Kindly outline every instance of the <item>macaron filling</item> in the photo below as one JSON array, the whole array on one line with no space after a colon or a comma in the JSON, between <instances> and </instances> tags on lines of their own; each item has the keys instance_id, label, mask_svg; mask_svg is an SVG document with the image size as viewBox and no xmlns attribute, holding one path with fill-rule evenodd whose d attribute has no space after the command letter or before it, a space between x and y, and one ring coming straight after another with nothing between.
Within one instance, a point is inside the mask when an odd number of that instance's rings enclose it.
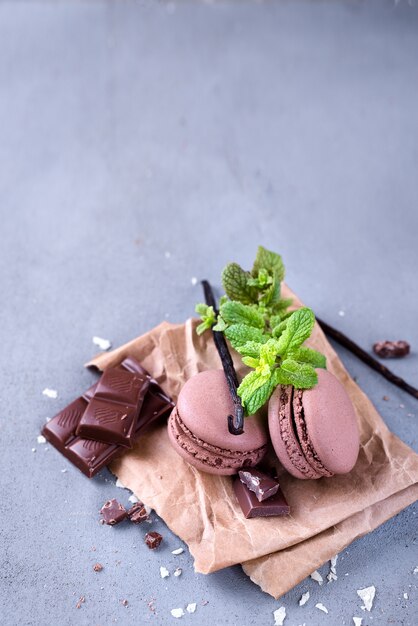
<instances>
[{"instance_id":1,"label":"macaron filling","mask_svg":"<svg viewBox=\"0 0 418 626\"><path fill-rule=\"evenodd\" d=\"M265 445L255 449L246 451L236 451L225 449L209 444L196 436L188 429L180 417L176 407L172 413L169 420L169 425L172 434L177 443L184 452L198 460L205 465L215 468L232 469L239 469L245 465L256 465L265 454L267 446Z\"/></svg>"},{"instance_id":2,"label":"macaron filling","mask_svg":"<svg viewBox=\"0 0 418 626\"><path fill-rule=\"evenodd\" d=\"M293 393L292 410L293 421L295 429L295 434L306 459L310 466L318 473L322 476L330 477L334 474L326 468L319 458L308 435L304 414L303 399L303 390L299 389L295 389Z\"/></svg>"}]
</instances>

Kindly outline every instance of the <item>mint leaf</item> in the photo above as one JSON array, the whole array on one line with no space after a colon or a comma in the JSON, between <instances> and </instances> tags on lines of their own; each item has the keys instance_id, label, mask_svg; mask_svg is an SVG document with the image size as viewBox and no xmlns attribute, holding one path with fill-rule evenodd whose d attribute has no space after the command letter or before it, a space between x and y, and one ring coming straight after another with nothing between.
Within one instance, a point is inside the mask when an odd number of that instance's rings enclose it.
<instances>
[{"instance_id":1,"label":"mint leaf","mask_svg":"<svg viewBox=\"0 0 418 626\"><path fill-rule=\"evenodd\" d=\"M213 328L214 331L223 332L226 330L227 326L226 322L223 319L219 314L216 325Z\"/></svg>"},{"instance_id":2,"label":"mint leaf","mask_svg":"<svg viewBox=\"0 0 418 626\"><path fill-rule=\"evenodd\" d=\"M238 346L235 348L237 352L246 357L252 357L258 359L260 358L260 351L263 344L253 341L249 341L242 345ZM255 367L257 366L250 365L250 367Z\"/></svg>"},{"instance_id":3,"label":"mint leaf","mask_svg":"<svg viewBox=\"0 0 418 626\"><path fill-rule=\"evenodd\" d=\"M279 346L279 354L284 355L288 352L293 351L300 347L305 340L310 336L314 325L315 319L314 315L311 309L304 307L293 312L287 320L286 326L278 340Z\"/></svg>"},{"instance_id":4,"label":"mint leaf","mask_svg":"<svg viewBox=\"0 0 418 626\"><path fill-rule=\"evenodd\" d=\"M236 324L240 323L259 328L264 328L265 324L263 315L256 308L245 305L240 302L230 300L222 305L220 312L223 319L229 324Z\"/></svg>"},{"instance_id":5,"label":"mint leaf","mask_svg":"<svg viewBox=\"0 0 418 626\"><path fill-rule=\"evenodd\" d=\"M262 289L273 283L273 276L269 274L268 270L261 268L258 272L258 276L254 278L255 277L250 277L247 281L248 286L253 286Z\"/></svg>"},{"instance_id":6,"label":"mint leaf","mask_svg":"<svg viewBox=\"0 0 418 626\"><path fill-rule=\"evenodd\" d=\"M273 327L272 333L273 337L278 339L281 335L285 329L287 325L287 320L281 321L278 325Z\"/></svg>"},{"instance_id":7,"label":"mint leaf","mask_svg":"<svg viewBox=\"0 0 418 626\"><path fill-rule=\"evenodd\" d=\"M196 331L199 336L204 332L209 329L215 324L216 320L216 316L213 307L205 304L196 304L195 310L200 316L203 322L197 326Z\"/></svg>"},{"instance_id":8,"label":"mint leaf","mask_svg":"<svg viewBox=\"0 0 418 626\"><path fill-rule=\"evenodd\" d=\"M250 273L245 271L236 263L229 263L224 269L222 273L222 282L226 293L231 300L238 301L245 304L249 304L257 300L257 292L252 287L248 285L248 281L251 277Z\"/></svg>"},{"instance_id":9,"label":"mint leaf","mask_svg":"<svg viewBox=\"0 0 418 626\"><path fill-rule=\"evenodd\" d=\"M297 361L290 359L285 359L281 365L280 372L289 382L286 384L292 384L295 388L302 389L308 389L314 387L318 382L316 370L311 365L298 363Z\"/></svg>"},{"instance_id":10,"label":"mint leaf","mask_svg":"<svg viewBox=\"0 0 418 626\"><path fill-rule=\"evenodd\" d=\"M235 349L239 346L243 345L248 342L251 341L262 343L266 343L268 336L263 334L262 330L246 324L239 323L230 325L225 331L225 335Z\"/></svg>"},{"instance_id":11,"label":"mint leaf","mask_svg":"<svg viewBox=\"0 0 418 626\"><path fill-rule=\"evenodd\" d=\"M271 395L276 385L276 384L273 378L271 378L264 383L264 384L257 388L254 392L243 404L246 416L253 415L267 402Z\"/></svg>"},{"instance_id":12,"label":"mint leaf","mask_svg":"<svg viewBox=\"0 0 418 626\"><path fill-rule=\"evenodd\" d=\"M264 248L265 247L259 245L256 258L251 273L253 277L256 277L261 269L266 270L273 274L273 275L279 283L283 280L285 273L285 268L281 256Z\"/></svg>"},{"instance_id":13,"label":"mint leaf","mask_svg":"<svg viewBox=\"0 0 418 626\"><path fill-rule=\"evenodd\" d=\"M243 402L247 402L259 387L263 385L270 379L270 375L264 376L255 371L253 371L245 376L238 388L237 392Z\"/></svg>"},{"instance_id":14,"label":"mint leaf","mask_svg":"<svg viewBox=\"0 0 418 626\"><path fill-rule=\"evenodd\" d=\"M295 351L290 353L289 357L296 361L300 363L307 363L311 365L315 368L321 368L326 369L326 357L321 353L317 351L307 347L302 346Z\"/></svg>"},{"instance_id":15,"label":"mint leaf","mask_svg":"<svg viewBox=\"0 0 418 626\"><path fill-rule=\"evenodd\" d=\"M242 360L244 364L248 366L249 367L254 368L254 369L258 367L259 363L259 359L255 357L249 356L243 356Z\"/></svg>"}]
</instances>

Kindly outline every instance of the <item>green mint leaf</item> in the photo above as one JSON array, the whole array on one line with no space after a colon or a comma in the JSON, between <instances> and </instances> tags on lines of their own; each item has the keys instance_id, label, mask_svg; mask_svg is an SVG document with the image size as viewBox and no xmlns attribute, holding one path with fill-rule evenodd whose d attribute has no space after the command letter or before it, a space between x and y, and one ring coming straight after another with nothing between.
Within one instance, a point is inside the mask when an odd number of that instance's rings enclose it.
<instances>
[{"instance_id":1,"label":"green mint leaf","mask_svg":"<svg viewBox=\"0 0 418 626\"><path fill-rule=\"evenodd\" d=\"M300 363L306 363L311 365L315 368L319 368L326 369L326 357L321 353L317 351L307 347L302 346L295 351L290 353L288 356L294 360Z\"/></svg>"},{"instance_id":2,"label":"green mint leaf","mask_svg":"<svg viewBox=\"0 0 418 626\"><path fill-rule=\"evenodd\" d=\"M235 348L237 352L246 357L252 357L258 359L260 358L260 351L263 344L253 341L249 341L244 344L240 345ZM250 365L250 367L255 367L257 366Z\"/></svg>"},{"instance_id":3,"label":"green mint leaf","mask_svg":"<svg viewBox=\"0 0 418 626\"><path fill-rule=\"evenodd\" d=\"M249 286L253 286L262 289L269 285L273 284L273 276L269 274L268 270L261 268L258 272L258 277L252 277L248 278L247 283Z\"/></svg>"},{"instance_id":4,"label":"green mint leaf","mask_svg":"<svg viewBox=\"0 0 418 626\"><path fill-rule=\"evenodd\" d=\"M251 396L243 403L246 416L253 415L268 401L276 385L276 384L273 378L271 378L264 383L264 384L257 388Z\"/></svg>"},{"instance_id":5,"label":"green mint leaf","mask_svg":"<svg viewBox=\"0 0 418 626\"><path fill-rule=\"evenodd\" d=\"M314 325L315 319L314 315L311 309L304 307L295 311L288 317L286 325L278 340L279 346L279 354L284 355L288 352L293 351L300 347L305 340L310 336Z\"/></svg>"},{"instance_id":6,"label":"green mint leaf","mask_svg":"<svg viewBox=\"0 0 418 626\"><path fill-rule=\"evenodd\" d=\"M227 325L223 318L219 314L216 325L213 328L214 331L224 332L227 329Z\"/></svg>"},{"instance_id":7,"label":"green mint leaf","mask_svg":"<svg viewBox=\"0 0 418 626\"><path fill-rule=\"evenodd\" d=\"M245 365L254 369L258 367L259 363L259 359L251 356L243 356L242 360Z\"/></svg>"},{"instance_id":8,"label":"green mint leaf","mask_svg":"<svg viewBox=\"0 0 418 626\"><path fill-rule=\"evenodd\" d=\"M196 331L198 335L202 335L204 331L209 329L215 324L216 320L216 316L213 307L205 304L196 304L195 310L200 316L203 322L197 326Z\"/></svg>"},{"instance_id":9,"label":"green mint leaf","mask_svg":"<svg viewBox=\"0 0 418 626\"><path fill-rule=\"evenodd\" d=\"M283 332L286 328L287 324L287 320L281 321L278 325L273 327L272 333L273 337L277 339L281 336Z\"/></svg>"},{"instance_id":10,"label":"green mint leaf","mask_svg":"<svg viewBox=\"0 0 418 626\"><path fill-rule=\"evenodd\" d=\"M263 315L254 307L251 307L240 302L233 301L229 300L223 304L220 311L222 318L229 324L239 324L239 323L262 329L264 328L265 324Z\"/></svg>"},{"instance_id":11,"label":"green mint leaf","mask_svg":"<svg viewBox=\"0 0 418 626\"><path fill-rule=\"evenodd\" d=\"M270 378L270 375L264 376L255 371L253 371L245 376L238 388L237 392L243 402L245 403L248 401L258 388L265 384Z\"/></svg>"},{"instance_id":12,"label":"green mint leaf","mask_svg":"<svg viewBox=\"0 0 418 626\"><path fill-rule=\"evenodd\" d=\"M268 288L263 291L260 300L260 304L267 306L273 306L280 301L280 296L281 290L280 292L281 285L279 280L273 276L271 284Z\"/></svg>"},{"instance_id":13,"label":"green mint leaf","mask_svg":"<svg viewBox=\"0 0 418 626\"><path fill-rule=\"evenodd\" d=\"M251 277L250 273L245 271L236 263L229 263L224 269L222 273L222 282L227 296L232 300L241 302L244 304L251 304L257 300L257 292L252 287L248 285L248 281Z\"/></svg>"},{"instance_id":14,"label":"green mint leaf","mask_svg":"<svg viewBox=\"0 0 418 626\"><path fill-rule=\"evenodd\" d=\"M233 324L225 330L225 335L235 349L240 346L252 341L260 343L265 343L269 337L263 334L263 330L241 323L239 324Z\"/></svg>"},{"instance_id":15,"label":"green mint leaf","mask_svg":"<svg viewBox=\"0 0 418 626\"><path fill-rule=\"evenodd\" d=\"M259 245L256 258L251 273L253 277L257 277L260 270L264 270L272 274L279 283L283 280L285 273L285 268L281 256L264 248L265 247Z\"/></svg>"},{"instance_id":16,"label":"green mint leaf","mask_svg":"<svg viewBox=\"0 0 418 626\"><path fill-rule=\"evenodd\" d=\"M206 316L207 314L208 305L207 305L203 303L197 303L195 307L195 312L199 314L201 316Z\"/></svg>"},{"instance_id":17,"label":"green mint leaf","mask_svg":"<svg viewBox=\"0 0 418 626\"><path fill-rule=\"evenodd\" d=\"M292 359L285 359L282 363L280 369L281 374L286 376L289 381L287 384L292 384L295 388L302 389L308 389L314 387L317 383L318 380L316 372L312 365L299 363Z\"/></svg>"}]
</instances>

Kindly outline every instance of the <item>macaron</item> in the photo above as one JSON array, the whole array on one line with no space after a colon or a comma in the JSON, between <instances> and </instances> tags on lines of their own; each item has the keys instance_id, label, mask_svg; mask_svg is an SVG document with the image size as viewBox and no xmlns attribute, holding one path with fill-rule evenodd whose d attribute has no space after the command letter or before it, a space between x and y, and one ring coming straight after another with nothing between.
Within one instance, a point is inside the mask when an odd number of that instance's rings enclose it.
<instances>
[{"instance_id":1,"label":"macaron","mask_svg":"<svg viewBox=\"0 0 418 626\"><path fill-rule=\"evenodd\" d=\"M343 386L335 376L326 370L317 369L318 383L314 388L306 390L295 389L291 386L279 386L270 398L268 409L268 421L271 440L278 458L285 469L293 476L300 479L316 479L350 472L356 463L359 450L359 434L356 415L351 401Z\"/></svg>"},{"instance_id":2,"label":"macaron","mask_svg":"<svg viewBox=\"0 0 418 626\"><path fill-rule=\"evenodd\" d=\"M174 448L186 461L198 469L211 474L220 475L233 475L245 466L255 466L266 453L268 440L267 429L260 414L245 418L243 434L234 435L229 432L227 417L234 412L234 406L223 370L208 370L191 377L181 389L176 406L170 416L168 423L168 434Z\"/></svg>"}]
</instances>

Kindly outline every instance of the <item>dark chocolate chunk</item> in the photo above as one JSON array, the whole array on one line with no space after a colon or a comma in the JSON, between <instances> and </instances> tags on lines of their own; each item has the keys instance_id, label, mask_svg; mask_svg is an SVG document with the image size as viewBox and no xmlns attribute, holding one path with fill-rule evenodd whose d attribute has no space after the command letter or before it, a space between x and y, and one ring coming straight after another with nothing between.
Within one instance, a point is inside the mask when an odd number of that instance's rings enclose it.
<instances>
[{"instance_id":1,"label":"dark chocolate chunk","mask_svg":"<svg viewBox=\"0 0 418 626\"><path fill-rule=\"evenodd\" d=\"M118 456L126 451L126 447L115 444L105 443L77 436L76 431L80 420L96 390L98 382L84 394L61 411L43 427L42 432L46 439L87 476L91 478ZM136 425L135 436L136 438L158 418L168 416L174 405L155 380L151 379L148 391L145 396ZM128 357L122 364L128 371L133 371L135 360ZM136 373L141 374L146 373L140 365L136 364Z\"/></svg>"},{"instance_id":2,"label":"dark chocolate chunk","mask_svg":"<svg viewBox=\"0 0 418 626\"><path fill-rule=\"evenodd\" d=\"M119 523L124 520L127 516L127 512L124 506L115 499L111 499L106 502L101 509L100 512L102 514L104 522L109 525L115 525Z\"/></svg>"},{"instance_id":3,"label":"dark chocolate chunk","mask_svg":"<svg viewBox=\"0 0 418 626\"><path fill-rule=\"evenodd\" d=\"M125 369L124 364L121 366L107 370L102 376L98 384L93 397L81 418L77 430L77 435L86 438L113 444L117 444L132 447L138 418L144 398L149 386L150 377L145 374L137 374Z\"/></svg>"},{"instance_id":4,"label":"dark chocolate chunk","mask_svg":"<svg viewBox=\"0 0 418 626\"><path fill-rule=\"evenodd\" d=\"M161 536L158 532L152 531L145 535L145 542L149 549L154 549L158 548L161 543L163 539L162 534Z\"/></svg>"},{"instance_id":5,"label":"dark chocolate chunk","mask_svg":"<svg viewBox=\"0 0 418 626\"><path fill-rule=\"evenodd\" d=\"M257 498L260 502L269 498L276 494L279 488L279 483L268 475L255 468L244 468L238 472L241 481L249 490L254 492Z\"/></svg>"},{"instance_id":6,"label":"dark chocolate chunk","mask_svg":"<svg viewBox=\"0 0 418 626\"><path fill-rule=\"evenodd\" d=\"M235 478L233 485L234 491L245 517L247 518L274 516L281 516L289 514L290 508L280 488L277 493L268 499L261 502L257 499L256 495L251 491L241 482L240 478Z\"/></svg>"},{"instance_id":7,"label":"dark chocolate chunk","mask_svg":"<svg viewBox=\"0 0 418 626\"><path fill-rule=\"evenodd\" d=\"M129 518L132 523L138 524L148 519L148 514L143 503L139 502L133 505L127 512Z\"/></svg>"},{"instance_id":8,"label":"dark chocolate chunk","mask_svg":"<svg viewBox=\"0 0 418 626\"><path fill-rule=\"evenodd\" d=\"M410 346L408 342L400 340L401 341L381 341L374 344L373 347L374 352L381 358L400 358L405 356L409 354L410 350Z\"/></svg>"}]
</instances>

